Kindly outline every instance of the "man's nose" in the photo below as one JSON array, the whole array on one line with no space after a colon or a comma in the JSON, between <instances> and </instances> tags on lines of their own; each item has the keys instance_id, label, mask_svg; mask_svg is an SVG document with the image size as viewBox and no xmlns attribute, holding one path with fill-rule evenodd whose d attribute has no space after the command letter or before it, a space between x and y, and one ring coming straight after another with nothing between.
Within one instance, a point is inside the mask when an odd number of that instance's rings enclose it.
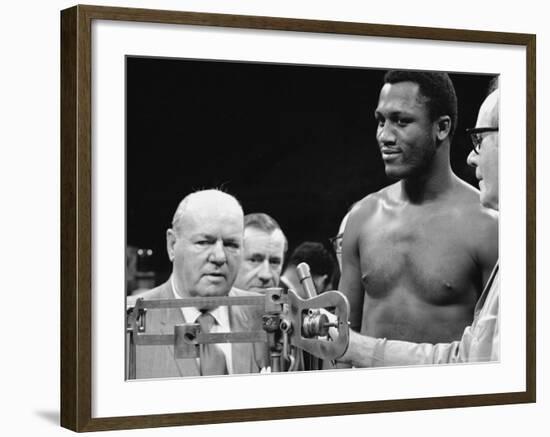
<instances>
[{"instance_id":1,"label":"man's nose","mask_svg":"<svg viewBox=\"0 0 550 437\"><path fill-rule=\"evenodd\" d=\"M473 150L472 149L467 157L467 164L473 167L477 167L478 154Z\"/></svg>"},{"instance_id":2,"label":"man's nose","mask_svg":"<svg viewBox=\"0 0 550 437\"><path fill-rule=\"evenodd\" d=\"M217 241L213 246L210 254L209 257L210 262L211 262L218 265L224 264L227 260L226 254L224 248L223 242L221 241Z\"/></svg>"},{"instance_id":3,"label":"man's nose","mask_svg":"<svg viewBox=\"0 0 550 437\"><path fill-rule=\"evenodd\" d=\"M264 282L267 282L273 279L273 273L270 267L269 262L268 260L264 260L260 266L260 269L258 273L258 277Z\"/></svg>"},{"instance_id":4,"label":"man's nose","mask_svg":"<svg viewBox=\"0 0 550 437\"><path fill-rule=\"evenodd\" d=\"M380 144L391 144L395 143L395 134L389 123L385 122L383 126L379 126L377 132L377 138Z\"/></svg>"}]
</instances>

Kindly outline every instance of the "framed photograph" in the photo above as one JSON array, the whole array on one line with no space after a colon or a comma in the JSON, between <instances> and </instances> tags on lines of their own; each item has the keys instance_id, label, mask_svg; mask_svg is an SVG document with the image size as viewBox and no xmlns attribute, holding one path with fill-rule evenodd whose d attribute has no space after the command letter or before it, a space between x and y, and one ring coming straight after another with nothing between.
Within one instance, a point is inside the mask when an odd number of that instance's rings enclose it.
<instances>
[{"instance_id":1,"label":"framed photograph","mask_svg":"<svg viewBox=\"0 0 550 437\"><path fill-rule=\"evenodd\" d=\"M535 137L535 35L464 30L88 6L76 6L61 12L61 330L61 424L74 432L322 416L535 402L536 361L535 340ZM496 82L499 90L498 128L480 133L498 134L498 180L498 241L494 244L499 264L500 298L498 359L475 363L340 368L332 365L316 371L266 371L268 362L254 370L237 371L232 364L243 351L225 347L228 375L202 377L202 357L183 350L175 327L148 340L178 356L198 368L198 374L166 371L140 373L135 346L139 324L150 319L129 317L148 290L171 286L177 299L172 235L177 226L179 201L197 190L216 189L236 197L245 214L262 212L276 219L286 239L280 270L287 267L289 255L304 242L316 242L332 256L335 268L326 283L326 290L337 289L341 273L332 251L343 217L365 196L386 190L398 179L387 170L394 159L383 141L385 123L407 123L385 107L381 91L388 81L387 71L441 73L450 79L456 96L458 117L441 125L451 131L447 165L469 192L481 189L472 159L472 128L480 126L480 108ZM476 228L476 221L459 208L460 218L455 239L465 239ZM434 337L403 337L414 342L437 343L452 321L446 319L431 330ZM442 258L458 263L448 250L440 260L423 262L428 269L441 269ZM339 293L329 291L318 296L335 307ZM246 341L272 342L270 335L257 331ZM469 300L467 314L472 314L480 290ZM391 340L392 335L364 329ZM266 296L253 295L255 304ZM457 329L461 333L472 317Z\"/></svg>"}]
</instances>

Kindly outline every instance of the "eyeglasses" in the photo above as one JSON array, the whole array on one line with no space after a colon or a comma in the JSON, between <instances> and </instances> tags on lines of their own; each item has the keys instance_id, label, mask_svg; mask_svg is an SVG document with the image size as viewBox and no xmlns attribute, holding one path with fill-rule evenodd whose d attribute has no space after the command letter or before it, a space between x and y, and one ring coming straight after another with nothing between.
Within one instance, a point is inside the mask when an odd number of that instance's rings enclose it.
<instances>
[{"instance_id":1,"label":"eyeglasses","mask_svg":"<svg viewBox=\"0 0 550 437\"><path fill-rule=\"evenodd\" d=\"M335 253L337 253L337 254L342 252L342 248L343 234L339 234L329 239L330 242L333 246Z\"/></svg>"},{"instance_id":2,"label":"eyeglasses","mask_svg":"<svg viewBox=\"0 0 550 437\"><path fill-rule=\"evenodd\" d=\"M490 132L498 132L500 128L496 127L478 127L474 128L466 129L466 132L470 137L473 147L474 152L478 155L480 150L482 139L482 134Z\"/></svg>"}]
</instances>

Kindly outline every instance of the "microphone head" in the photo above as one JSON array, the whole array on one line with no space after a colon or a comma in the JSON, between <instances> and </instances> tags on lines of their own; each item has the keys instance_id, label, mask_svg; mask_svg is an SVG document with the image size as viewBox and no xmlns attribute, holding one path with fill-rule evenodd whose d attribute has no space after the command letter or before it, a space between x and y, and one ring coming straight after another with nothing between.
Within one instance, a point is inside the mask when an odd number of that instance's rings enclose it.
<instances>
[{"instance_id":1,"label":"microphone head","mask_svg":"<svg viewBox=\"0 0 550 437\"><path fill-rule=\"evenodd\" d=\"M308 264L304 262L303 262L297 265L297 272L299 279L301 282L305 279L309 277L311 277L310 269Z\"/></svg>"}]
</instances>

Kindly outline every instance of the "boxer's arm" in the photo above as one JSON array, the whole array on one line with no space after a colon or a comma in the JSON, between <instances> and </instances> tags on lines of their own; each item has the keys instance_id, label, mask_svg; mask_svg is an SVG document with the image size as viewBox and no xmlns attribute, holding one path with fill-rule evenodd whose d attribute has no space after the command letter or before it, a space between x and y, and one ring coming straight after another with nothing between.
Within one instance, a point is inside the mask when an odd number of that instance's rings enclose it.
<instances>
[{"instance_id":1,"label":"boxer's arm","mask_svg":"<svg viewBox=\"0 0 550 437\"><path fill-rule=\"evenodd\" d=\"M364 292L361 280L361 272L358 245L358 241L357 233L352 223L348 223L344 235L342 258L342 273L338 289L341 292L347 297L350 308L350 312L349 319L351 328L357 331L361 330L364 296Z\"/></svg>"}]
</instances>

